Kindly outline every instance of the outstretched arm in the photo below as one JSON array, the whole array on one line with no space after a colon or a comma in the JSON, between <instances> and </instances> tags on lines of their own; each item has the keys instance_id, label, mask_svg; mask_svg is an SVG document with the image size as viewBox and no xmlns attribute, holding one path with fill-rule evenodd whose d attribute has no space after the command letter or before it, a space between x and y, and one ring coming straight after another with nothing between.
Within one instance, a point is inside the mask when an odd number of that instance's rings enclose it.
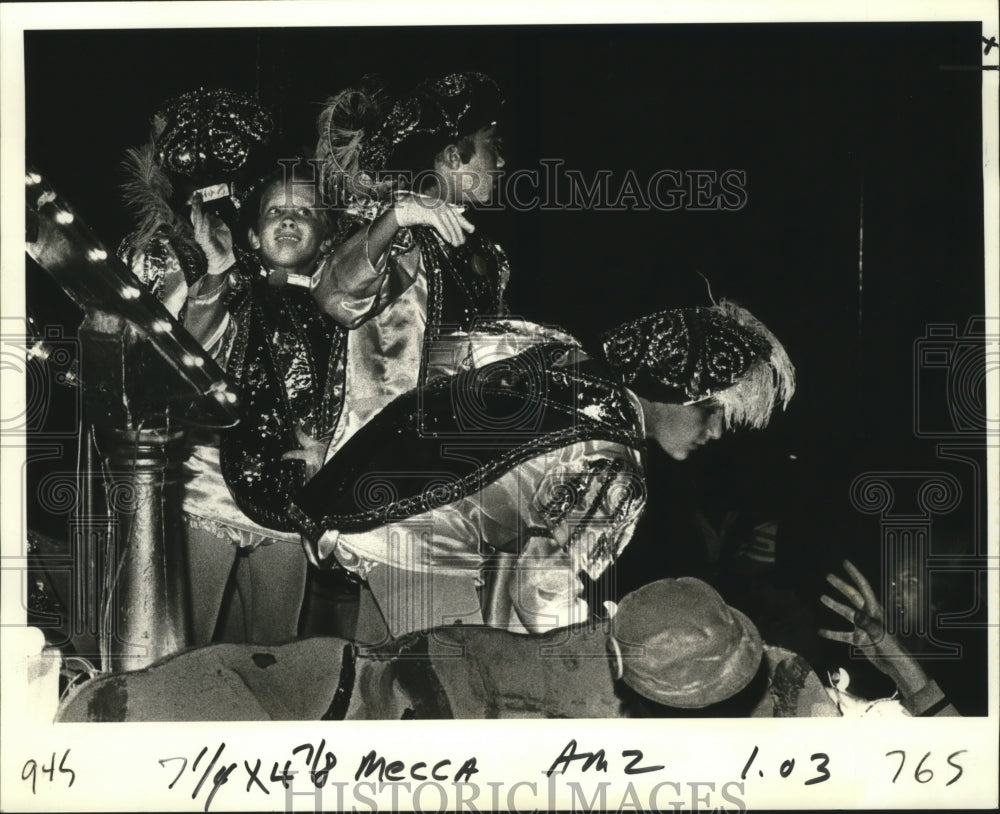
<instances>
[{"instance_id":1,"label":"outstretched arm","mask_svg":"<svg viewBox=\"0 0 1000 814\"><path fill-rule=\"evenodd\" d=\"M534 488L525 523L532 533L517 560L517 581L511 588L511 598L515 612L528 630L534 633L587 621L591 615L580 573L584 572L595 581L615 559L630 538L645 501L645 491L638 463L626 448L602 441L582 441L527 462L522 468L522 484Z\"/></svg>"},{"instance_id":2,"label":"outstretched arm","mask_svg":"<svg viewBox=\"0 0 1000 814\"><path fill-rule=\"evenodd\" d=\"M399 196L394 204L375 220L369 232L368 246L369 260L374 264L389 248L398 229L416 226L427 226L433 228L451 245L456 246L465 243L465 234L474 232L475 228L464 216L465 207L449 203L433 197L411 193L407 193Z\"/></svg>"},{"instance_id":3,"label":"outstretched arm","mask_svg":"<svg viewBox=\"0 0 1000 814\"><path fill-rule=\"evenodd\" d=\"M450 244L456 246L464 243L466 233L471 233L475 228L463 215L464 209L433 198L408 193L401 196L365 229L360 230L334 249L322 262L314 278L313 294L320 308L344 327L354 328L382 310L411 285L418 271L414 262L399 261L395 275L389 260L389 251L399 230L415 226L433 227Z\"/></svg>"},{"instance_id":4,"label":"outstretched arm","mask_svg":"<svg viewBox=\"0 0 1000 814\"><path fill-rule=\"evenodd\" d=\"M903 697L906 708L914 715L959 715L956 709L947 701L935 682L929 679L918 663L886 629L883 608L870 584L852 563L845 559L843 566L854 584L850 584L834 574L828 574L826 579L850 604L845 604L826 595L821 596L821 603L855 626L852 631L819 630L819 635L830 640L853 645L861 649L872 664L892 679Z\"/></svg>"}]
</instances>

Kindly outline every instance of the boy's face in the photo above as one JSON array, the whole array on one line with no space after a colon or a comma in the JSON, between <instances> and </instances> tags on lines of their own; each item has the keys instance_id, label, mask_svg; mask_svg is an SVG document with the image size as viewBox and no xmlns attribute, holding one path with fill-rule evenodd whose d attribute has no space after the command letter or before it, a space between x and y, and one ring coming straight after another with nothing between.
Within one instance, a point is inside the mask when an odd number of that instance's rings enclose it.
<instances>
[{"instance_id":1,"label":"boy's face","mask_svg":"<svg viewBox=\"0 0 1000 814\"><path fill-rule=\"evenodd\" d=\"M312 273L314 264L321 253L328 248L325 223L319 208L320 202L314 187L302 184L284 184L276 181L266 190L261 200L259 216L256 230L250 229L249 238L251 246L259 252L262 263L269 269L301 274Z\"/></svg>"},{"instance_id":2,"label":"boy's face","mask_svg":"<svg viewBox=\"0 0 1000 814\"><path fill-rule=\"evenodd\" d=\"M488 204L492 199L496 171L506 166L501 151L501 142L495 125L478 130L473 136L474 151L468 162L462 162L452 175L450 202L458 204L469 202Z\"/></svg>"},{"instance_id":3,"label":"boy's face","mask_svg":"<svg viewBox=\"0 0 1000 814\"><path fill-rule=\"evenodd\" d=\"M720 438L724 430L722 407L712 399L688 405L642 401L647 437L653 438L669 456L678 461L684 460L698 448L712 440Z\"/></svg>"}]
</instances>

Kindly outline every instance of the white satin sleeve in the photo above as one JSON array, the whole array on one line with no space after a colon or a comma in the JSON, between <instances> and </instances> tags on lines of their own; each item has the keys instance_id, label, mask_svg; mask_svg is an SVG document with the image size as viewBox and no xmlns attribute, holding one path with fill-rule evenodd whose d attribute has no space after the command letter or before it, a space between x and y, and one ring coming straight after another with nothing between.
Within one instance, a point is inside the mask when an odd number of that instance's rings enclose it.
<instances>
[{"instance_id":1,"label":"white satin sleeve","mask_svg":"<svg viewBox=\"0 0 1000 814\"><path fill-rule=\"evenodd\" d=\"M373 266L369 256L369 226L352 235L322 259L313 277L312 294L321 309L344 327L354 329L382 311L413 284L422 268L419 250L415 246L406 252L385 251Z\"/></svg>"},{"instance_id":2,"label":"white satin sleeve","mask_svg":"<svg viewBox=\"0 0 1000 814\"><path fill-rule=\"evenodd\" d=\"M228 352L231 346L231 333L236 328L226 303L226 299L233 286L235 270L231 270L216 276L205 275L188 290L184 326L214 360L225 369L228 362Z\"/></svg>"},{"instance_id":3,"label":"white satin sleeve","mask_svg":"<svg viewBox=\"0 0 1000 814\"><path fill-rule=\"evenodd\" d=\"M523 483L531 526L514 567L515 574L508 587L512 608L528 632L537 633L588 621L590 609L583 595L581 572L596 580L622 551L630 539L645 503L644 481L639 456L634 450L606 442L581 442L557 451L542 462L534 459Z\"/></svg>"},{"instance_id":4,"label":"white satin sleeve","mask_svg":"<svg viewBox=\"0 0 1000 814\"><path fill-rule=\"evenodd\" d=\"M628 543L644 504L641 462L637 451L608 441L581 441L525 461L480 491L455 502L367 532L351 534L326 533L318 543L321 560L333 555L343 567L371 580L374 569L386 567L412 573L465 576L471 590L494 580L506 597L484 609L484 623L519 631L541 632L588 619L588 606L582 595L581 570L596 578ZM406 602L405 597L380 597L380 602Z\"/></svg>"}]
</instances>

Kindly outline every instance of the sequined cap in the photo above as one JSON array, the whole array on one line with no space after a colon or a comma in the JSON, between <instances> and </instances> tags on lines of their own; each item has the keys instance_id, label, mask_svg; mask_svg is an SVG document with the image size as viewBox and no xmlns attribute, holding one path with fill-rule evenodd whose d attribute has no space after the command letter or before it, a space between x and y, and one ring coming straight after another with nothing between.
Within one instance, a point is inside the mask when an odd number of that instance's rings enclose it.
<instances>
[{"instance_id":1,"label":"sequined cap","mask_svg":"<svg viewBox=\"0 0 1000 814\"><path fill-rule=\"evenodd\" d=\"M631 390L649 400L668 403L690 403L714 397L723 407L727 426L743 424L758 427L766 425L777 400L785 407L794 392L794 368L779 341L746 309L724 300L717 306L670 309L632 320L605 334L603 344L606 359Z\"/></svg>"},{"instance_id":2,"label":"sequined cap","mask_svg":"<svg viewBox=\"0 0 1000 814\"><path fill-rule=\"evenodd\" d=\"M359 158L359 166L370 173L388 169L421 170L430 168L407 166L406 156L430 155L446 145L496 121L504 101L498 86L493 79L483 73L451 73L423 83L409 96L394 103L385 115L366 135Z\"/></svg>"},{"instance_id":3,"label":"sequined cap","mask_svg":"<svg viewBox=\"0 0 1000 814\"><path fill-rule=\"evenodd\" d=\"M344 209L348 222L344 227L345 232L357 227L357 221L371 221L393 203L395 194L400 188L412 189L416 176L433 170L434 156L450 143L454 143L497 121L504 101L497 85L490 77L479 73L450 73L437 79L424 82L409 95L395 102L388 101L378 77L365 77L358 87L344 89L327 100L317 119L318 139L314 157L320 161L323 192L329 202Z\"/></svg>"},{"instance_id":4,"label":"sequined cap","mask_svg":"<svg viewBox=\"0 0 1000 814\"><path fill-rule=\"evenodd\" d=\"M273 126L271 115L247 94L224 89L211 90L199 89L165 101L152 120L151 142L127 150L124 162L123 202L136 218L136 228L123 240L118 256L131 267L141 255L143 268L140 277L155 292L175 266L180 268L189 287L207 271L207 259L194 237L188 211L184 207L191 193L201 185L228 183L231 207L219 206L216 212L233 228L241 197L246 191L246 180L259 170L253 166L272 134Z\"/></svg>"},{"instance_id":5,"label":"sequined cap","mask_svg":"<svg viewBox=\"0 0 1000 814\"><path fill-rule=\"evenodd\" d=\"M200 88L167 101L153 118L153 138L156 162L165 170L190 178L208 178L233 173L245 165L252 151L269 140L273 131L272 116L248 94L225 89L208 90Z\"/></svg>"}]
</instances>

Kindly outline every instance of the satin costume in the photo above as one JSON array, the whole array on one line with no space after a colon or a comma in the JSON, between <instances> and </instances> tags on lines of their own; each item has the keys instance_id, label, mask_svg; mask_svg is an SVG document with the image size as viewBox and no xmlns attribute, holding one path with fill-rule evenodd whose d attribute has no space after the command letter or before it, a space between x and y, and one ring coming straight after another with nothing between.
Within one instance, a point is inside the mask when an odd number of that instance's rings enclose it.
<instances>
[{"instance_id":1,"label":"satin costume","mask_svg":"<svg viewBox=\"0 0 1000 814\"><path fill-rule=\"evenodd\" d=\"M398 396L427 381L432 376L453 372L429 359L426 351L443 335L468 330L478 318L505 314L504 294L509 276L509 265L502 249L474 232L462 247L449 246L430 226L399 230L389 250L373 266L368 257L368 226L361 220L358 229L320 266L313 294L322 309L342 324L352 328L347 337L346 370L343 411L326 456L330 460L355 433Z\"/></svg>"},{"instance_id":2,"label":"satin costume","mask_svg":"<svg viewBox=\"0 0 1000 814\"><path fill-rule=\"evenodd\" d=\"M445 335L428 347L427 357L436 361L427 384L394 400L350 439L293 500L292 512L310 543L310 553L319 565L334 561L367 580L391 636L461 622L535 633L583 621L590 616L579 573L597 578L627 545L645 503L642 456L644 437L641 408L635 396L614 381L600 362L586 356L575 341L562 332L514 321L481 322L473 333ZM458 375L433 377L435 370L460 369Z\"/></svg>"},{"instance_id":3,"label":"satin costume","mask_svg":"<svg viewBox=\"0 0 1000 814\"><path fill-rule=\"evenodd\" d=\"M299 448L296 428L315 436L328 432L335 423L341 403L346 331L317 309L308 292L297 289L274 289L255 273L259 268L254 257L244 257L220 276L183 277L176 256L159 243L134 257L133 267L148 273L150 249L165 260L161 288L172 310L182 315L184 325L224 369L240 394L241 422L223 431L191 429L188 433L189 454L184 464L182 509L187 528L188 579L191 587L193 644L206 644L220 636L261 643L284 641L297 635L308 565L300 539L285 510L290 494L306 481L303 460L282 460L282 454ZM233 601L225 603L227 586L234 586Z\"/></svg>"},{"instance_id":4,"label":"satin costume","mask_svg":"<svg viewBox=\"0 0 1000 814\"><path fill-rule=\"evenodd\" d=\"M329 433L336 423L342 401L346 331L318 310L306 291L289 287L276 290L255 274L256 259L246 256L224 273L224 280L203 294L212 276L184 274L185 267L170 241L157 237L143 249L124 253L140 280L161 297L165 305L202 344L206 351L224 368L241 396L242 420L238 426L219 432L193 429L189 434L190 455L185 463L184 514L190 527L204 529L245 549L276 540L299 543L299 535L284 511L291 493L305 483L303 462L281 459L282 454L298 448L294 428L301 426L314 437Z\"/></svg>"}]
</instances>

